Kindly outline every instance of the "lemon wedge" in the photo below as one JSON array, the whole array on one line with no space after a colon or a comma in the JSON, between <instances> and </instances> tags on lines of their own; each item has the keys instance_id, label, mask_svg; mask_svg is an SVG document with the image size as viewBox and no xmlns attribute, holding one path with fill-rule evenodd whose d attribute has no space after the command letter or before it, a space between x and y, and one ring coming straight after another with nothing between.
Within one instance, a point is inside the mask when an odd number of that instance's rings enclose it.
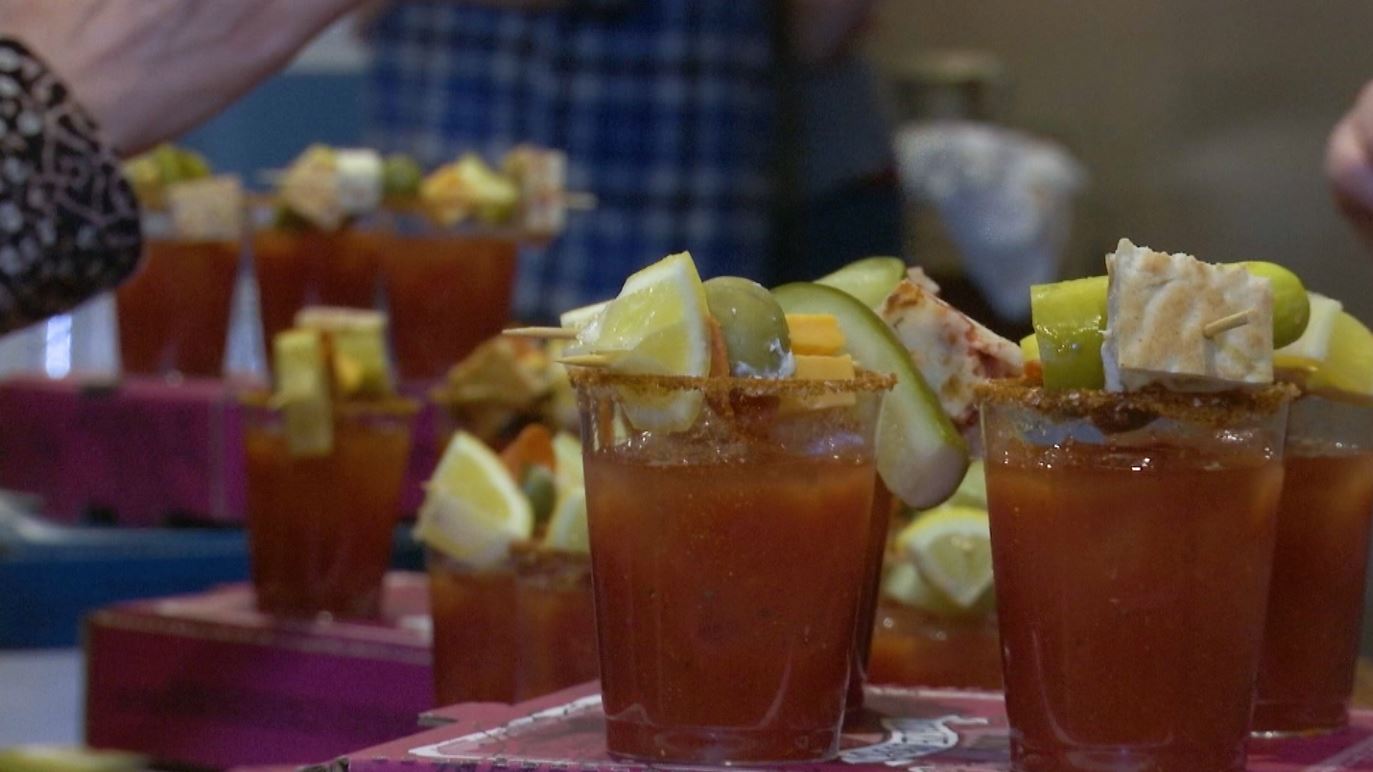
<instances>
[{"instance_id":1,"label":"lemon wedge","mask_svg":"<svg viewBox=\"0 0 1373 772\"><path fill-rule=\"evenodd\" d=\"M673 254L629 276L620 294L579 331L577 353L600 353L611 357L610 368L627 373L690 376L707 376L710 365L710 339L706 298L697 270L688 252ZM650 431L682 431L691 427L699 413L703 397L699 391L685 391L665 394L626 389L623 394L625 417L638 429Z\"/></svg>"},{"instance_id":2,"label":"lemon wedge","mask_svg":"<svg viewBox=\"0 0 1373 772\"><path fill-rule=\"evenodd\" d=\"M547 529L544 540L547 547L564 552L589 553L589 533L585 492L584 488L578 487L568 491L557 503Z\"/></svg>"},{"instance_id":3,"label":"lemon wedge","mask_svg":"<svg viewBox=\"0 0 1373 772\"><path fill-rule=\"evenodd\" d=\"M555 461L555 484L559 498L564 497L572 490L581 488L584 484L584 477L582 447L580 440L568 432L559 432L553 438L552 442Z\"/></svg>"},{"instance_id":4,"label":"lemon wedge","mask_svg":"<svg viewBox=\"0 0 1373 772\"><path fill-rule=\"evenodd\" d=\"M531 505L498 455L474 436L465 432L458 432L449 443L426 489L426 497L418 513L414 535L418 540L467 566L480 569L497 565L505 559L511 544L532 537L534 521Z\"/></svg>"},{"instance_id":5,"label":"lemon wedge","mask_svg":"<svg viewBox=\"0 0 1373 772\"><path fill-rule=\"evenodd\" d=\"M960 609L974 611L985 606L993 591L993 578L988 515L984 510L960 505L944 505L928 511L917 517L898 537L898 547L916 568L925 581Z\"/></svg>"},{"instance_id":6,"label":"lemon wedge","mask_svg":"<svg viewBox=\"0 0 1373 772\"><path fill-rule=\"evenodd\" d=\"M1348 313L1341 311L1333 323L1325 358L1310 377L1307 387L1313 391L1335 391L1362 397L1373 397L1373 333L1357 319Z\"/></svg>"},{"instance_id":7,"label":"lemon wedge","mask_svg":"<svg viewBox=\"0 0 1373 772\"><path fill-rule=\"evenodd\" d=\"M959 607L940 591L928 583L920 574L916 567L910 562L895 562L888 570L882 584L882 591L885 596L904 605L915 608L936 616L947 617L965 615L967 612Z\"/></svg>"}]
</instances>

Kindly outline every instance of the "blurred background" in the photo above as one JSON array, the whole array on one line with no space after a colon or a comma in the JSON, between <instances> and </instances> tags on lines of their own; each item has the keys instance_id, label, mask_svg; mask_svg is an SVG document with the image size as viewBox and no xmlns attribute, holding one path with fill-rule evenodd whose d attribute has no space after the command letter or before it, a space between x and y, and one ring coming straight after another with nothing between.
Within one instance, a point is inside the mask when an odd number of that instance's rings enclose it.
<instances>
[{"instance_id":1,"label":"blurred background","mask_svg":"<svg viewBox=\"0 0 1373 772\"><path fill-rule=\"evenodd\" d=\"M996 294L1025 296L1023 266L999 258L1035 251L1040 281L1102 272L1101 259L1122 236L1163 251L1184 251L1212 261L1263 260L1286 264L1314 290L1334 295L1366 323L1373 318L1373 259L1333 207L1321 165L1329 131L1373 73L1373 5L1363 0L1325 0L1318 8L1276 0L1156 0L1147 4L1090 0L879 0L861 45L862 58L876 75L906 196L902 204L904 258L934 274L954 301L1009 335L1029 328L1025 310L995 300ZM363 75L369 56L348 19L317 40L288 68L180 142L212 159L216 169L252 179L260 170L283 168L312 141L339 146L363 145ZM1024 151L1016 159L1044 161L1028 172L1030 195L1046 221L1015 250L971 253L990 229L985 197L941 202L921 152L949 137L923 130L973 125L1007 131L995 137ZM117 372L113 305L108 297L0 340L0 374L36 368L55 378L74 372ZM80 731L66 711L79 700L79 687L67 677L80 663L68 652L14 666L0 658L0 683L30 684L8 694L21 701L40 691L56 706L53 713L18 709L0 688L1 739L75 740ZM264 355L252 278L239 276L225 374L262 374ZM1364 624L1364 654L1373 654L1373 624ZM1007 179L994 175L980 182L994 187Z\"/></svg>"}]
</instances>

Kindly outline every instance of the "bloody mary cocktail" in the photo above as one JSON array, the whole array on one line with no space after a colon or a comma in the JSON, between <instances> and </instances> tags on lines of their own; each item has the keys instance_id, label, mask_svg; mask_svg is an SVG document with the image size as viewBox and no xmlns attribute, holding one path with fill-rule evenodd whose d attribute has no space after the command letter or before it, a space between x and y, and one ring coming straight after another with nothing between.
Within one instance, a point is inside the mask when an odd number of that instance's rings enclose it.
<instances>
[{"instance_id":1,"label":"bloody mary cocktail","mask_svg":"<svg viewBox=\"0 0 1373 772\"><path fill-rule=\"evenodd\" d=\"M849 679L870 529L876 397L891 381L871 375L844 382L620 375L572 368L582 414L588 516L608 749L617 756L651 761L705 763L813 760L835 754ZM635 429L624 413L626 402L676 397L697 390L705 395L694 425L682 432ZM814 410L780 410L778 400L792 392L852 394L853 404Z\"/></svg>"},{"instance_id":2,"label":"bloody mary cocktail","mask_svg":"<svg viewBox=\"0 0 1373 772\"><path fill-rule=\"evenodd\" d=\"M885 486L879 481L873 493L870 527L865 556L864 575L858 615L851 673L848 694L846 700L846 710L852 712L861 709L864 703L864 686L867 681L873 642L874 626L878 606L884 558L886 552L891 521L892 496Z\"/></svg>"},{"instance_id":3,"label":"bloody mary cocktail","mask_svg":"<svg viewBox=\"0 0 1373 772\"><path fill-rule=\"evenodd\" d=\"M298 311L305 306L318 305L370 309L376 307L379 276L379 261L375 243L367 236L350 229L330 232L307 229L272 228L257 232L253 237L252 257L259 298L259 306L265 341L271 341L282 331L291 327Z\"/></svg>"},{"instance_id":4,"label":"bloody mary cocktail","mask_svg":"<svg viewBox=\"0 0 1373 772\"><path fill-rule=\"evenodd\" d=\"M400 514L400 496L411 446L411 424L417 405L401 398L375 402L340 403L334 407L332 450L325 455L295 456L291 452L281 411L268 406L265 399L254 399L245 405L245 441L247 456L247 519L253 578L260 610L297 616L325 613L367 618L379 614L381 583L390 559L393 532Z\"/></svg>"},{"instance_id":5,"label":"bloody mary cocktail","mask_svg":"<svg viewBox=\"0 0 1373 772\"><path fill-rule=\"evenodd\" d=\"M509 320L512 287L516 270L518 242L511 236L484 236L443 231L427 225L415 225L417 229L401 230L401 222L393 229L379 229L367 234L381 256L382 283L391 318L395 354L399 375L406 380L436 380L480 343L499 333Z\"/></svg>"},{"instance_id":6,"label":"bloody mary cocktail","mask_svg":"<svg viewBox=\"0 0 1373 772\"><path fill-rule=\"evenodd\" d=\"M1002 382L985 390L982 416L994 569L1013 762L1021 770L1128 768L1193 772L1243 769L1282 480L1282 437L1288 392L1280 387L1216 394L1057 392Z\"/></svg>"},{"instance_id":7,"label":"bloody mary cocktail","mask_svg":"<svg viewBox=\"0 0 1373 772\"><path fill-rule=\"evenodd\" d=\"M434 669L437 701L441 705L480 701L519 702L595 679L598 668L589 561L586 556L527 545L513 546L510 560L499 566L474 569L431 550L428 560L434 639Z\"/></svg>"},{"instance_id":8,"label":"bloody mary cocktail","mask_svg":"<svg viewBox=\"0 0 1373 772\"><path fill-rule=\"evenodd\" d=\"M989 615L964 619L938 615L885 599L878 607L867 674L869 683L909 686L986 689L999 690L1002 686L1001 659L995 615Z\"/></svg>"},{"instance_id":9,"label":"bloody mary cocktail","mask_svg":"<svg viewBox=\"0 0 1373 772\"><path fill-rule=\"evenodd\" d=\"M474 570L431 550L427 557L433 630L433 662L437 705L446 705L464 702L511 702L515 697L517 674L516 580L512 564Z\"/></svg>"},{"instance_id":10,"label":"bloody mary cocktail","mask_svg":"<svg viewBox=\"0 0 1373 772\"><path fill-rule=\"evenodd\" d=\"M127 373L217 377L222 370L232 300L243 246L237 241L204 241L170 238L149 239L140 271L119 287L116 294L121 369Z\"/></svg>"},{"instance_id":11,"label":"bloody mary cocktail","mask_svg":"<svg viewBox=\"0 0 1373 772\"><path fill-rule=\"evenodd\" d=\"M1370 523L1373 506L1373 408L1306 395L1292 406L1284 455L1285 476L1279 508L1277 538L1253 726L1254 732L1267 736L1311 734L1335 730L1347 724L1359 645Z\"/></svg>"}]
</instances>

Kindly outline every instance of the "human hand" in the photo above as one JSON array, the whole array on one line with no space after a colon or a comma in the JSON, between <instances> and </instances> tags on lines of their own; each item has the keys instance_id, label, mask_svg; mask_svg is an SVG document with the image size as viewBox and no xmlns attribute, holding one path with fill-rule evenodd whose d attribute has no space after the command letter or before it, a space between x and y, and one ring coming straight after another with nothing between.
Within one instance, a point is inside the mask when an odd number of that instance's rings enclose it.
<instances>
[{"instance_id":1,"label":"human hand","mask_svg":"<svg viewBox=\"0 0 1373 772\"><path fill-rule=\"evenodd\" d=\"M1331 185L1337 207L1356 228L1367 243L1373 248L1373 82L1369 82L1361 91L1353 106L1335 126L1328 140L1325 161L1325 170Z\"/></svg>"},{"instance_id":2,"label":"human hand","mask_svg":"<svg viewBox=\"0 0 1373 772\"><path fill-rule=\"evenodd\" d=\"M0 0L0 13L5 33L21 40L65 81L77 100L101 127L105 140L123 155L135 154L161 141L181 134L219 111L262 79L286 65L303 45L361 0L60 0Z\"/></svg>"}]
</instances>

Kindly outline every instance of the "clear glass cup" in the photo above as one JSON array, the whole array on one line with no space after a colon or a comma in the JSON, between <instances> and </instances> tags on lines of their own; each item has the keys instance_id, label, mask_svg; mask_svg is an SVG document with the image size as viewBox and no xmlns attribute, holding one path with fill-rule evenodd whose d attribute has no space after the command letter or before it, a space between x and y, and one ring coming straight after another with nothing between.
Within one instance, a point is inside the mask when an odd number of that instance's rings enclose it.
<instances>
[{"instance_id":1,"label":"clear glass cup","mask_svg":"<svg viewBox=\"0 0 1373 772\"><path fill-rule=\"evenodd\" d=\"M875 483L873 438L880 394L892 384L889 378L867 374L851 382L631 376L571 367L582 416L586 486L607 747L617 757L667 763L759 763L826 759L836 754L852 662ZM693 399L701 399L701 411L688 431L669 432L638 430L626 417L626 406L666 399ZM811 410L819 396L836 397L850 404Z\"/></svg>"},{"instance_id":2,"label":"clear glass cup","mask_svg":"<svg viewBox=\"0 0 1373 772\"><path fill-rule=\"evenodd\" d=\"M332 450L327 456L295 457L289 450L282 412L270 406L266 395L251 395L244 400L247 465L247 519L252 577L259 609L273 614L310 616L322 613L366 619L380 615L381 587L392 553L393 535L400 516L400 499L411 446L411 430L418 403L403 399L335 404Z\"/></svg>"},{"instance_id":3,"label":"clear glass cup","mask_svg":"<svg viewBox=\"0 0 1373 772\"><path fill-rule=\"evenodd\" d=\"M1278 513L1278 528L1253 728L1257 735L1272 737L1328 733L1346 725L1357 664L1371 521L1373 517L1373 407L1309 395L1296 400L1290 411L1284 455L1285 478Z\"/></svg>"},{"instance_id":4,"label":"clear glass cup","mask_svg":"<svg viewBox=\"0 0 1373 772\"><path fill-rule=\"evenodd\" d=\"M453 366L483 341L497 334L508 324L520 240L517 233L485 229L456 230L439 228L419 213L388 211L371 220L360 233L360 237L369 240L380 259L383 292L390 316L391 332L398 373L405 381L437 381Z\"/></svg>"},{"instance_id":5,"label":"clear glass cup","mask_svg":"<svg viewBox=\"0 0 1373 772\"><path fill-rule=\"evenodd\" d=\"M244 249L243 239L217 240L192 240L172 235L165 213L151 213L145 217L145 231L148 235L143 259L137 272L115 291L120 358L122 372L138 374L219 377L223 368L231 308Z\"/></svg>"},{"instance_id":6,"label":"clear glass cup","mask_svg":"<svg viewBox=\"0 0 1373 772\"><path fill-rule=\"evenodd\" d=\"M846 711L853 714L864 706L864 686L869 681L868 674L873 645L873 637L892 513L893 497L879 478L873 493L870 526L865 556L864 577L857 622L850 681L846 703Z\"/></svg>"},{"instance_id":7,"label":"clear glass cup","mask_svg":"<svg viewBox=\"0 0 1373 772\"><path fill-rule=\"evenodd\" d=\"M595 679L598 671L589 557L523 544L513 547L509 559L496 566L477 569L431 550L428 554L436 700L441 705L481 701L520 702Z\"/></svg>"},{"instance_id":8,"label":"clear glass cup","mask_svg":"<svg viewBox=\"0 0 1373 772\"><path fill-rule=\"evenodd\" d=\"M1016 383L999 382L983 389L982 420L994 570L1013 763L1018 770L1136 769L1201 771L1243 769L1263 626L1282 478L1282 447L1290 389L1283 387L1209 395L1154 392L1119 394L1096 391L1048 392Z\"/></svg>"},{"instance_id":9,"label":"clear glass cup","mask_svg":"<svg viewBox=\"0 0 1373 772\"><path fill-rule=\"evenodd\" d=\"M319 305L371 309L377 307L380 276L380 259L375 241L351 226L337 231L320 231L303 227L291 228L269 226L257 229L252 238L252 262L258 293L258 304L264 339L268 352L276 335L293 326L296 314L302 307Z\"/></svg>"},{"instance_id":10,"label":"clear glass cup","mask_svg":"<svg viewBox=\"0 0 1373 772\"><path fill-rule=\"evenodd\" d=\"M885 598L878 606L872 639L871 655L867 672L868 682L873 684L945 688L1000 690L1003 686L999 635L994 612L969 618L942 616Z\"/></svg>"}]
</instances>

